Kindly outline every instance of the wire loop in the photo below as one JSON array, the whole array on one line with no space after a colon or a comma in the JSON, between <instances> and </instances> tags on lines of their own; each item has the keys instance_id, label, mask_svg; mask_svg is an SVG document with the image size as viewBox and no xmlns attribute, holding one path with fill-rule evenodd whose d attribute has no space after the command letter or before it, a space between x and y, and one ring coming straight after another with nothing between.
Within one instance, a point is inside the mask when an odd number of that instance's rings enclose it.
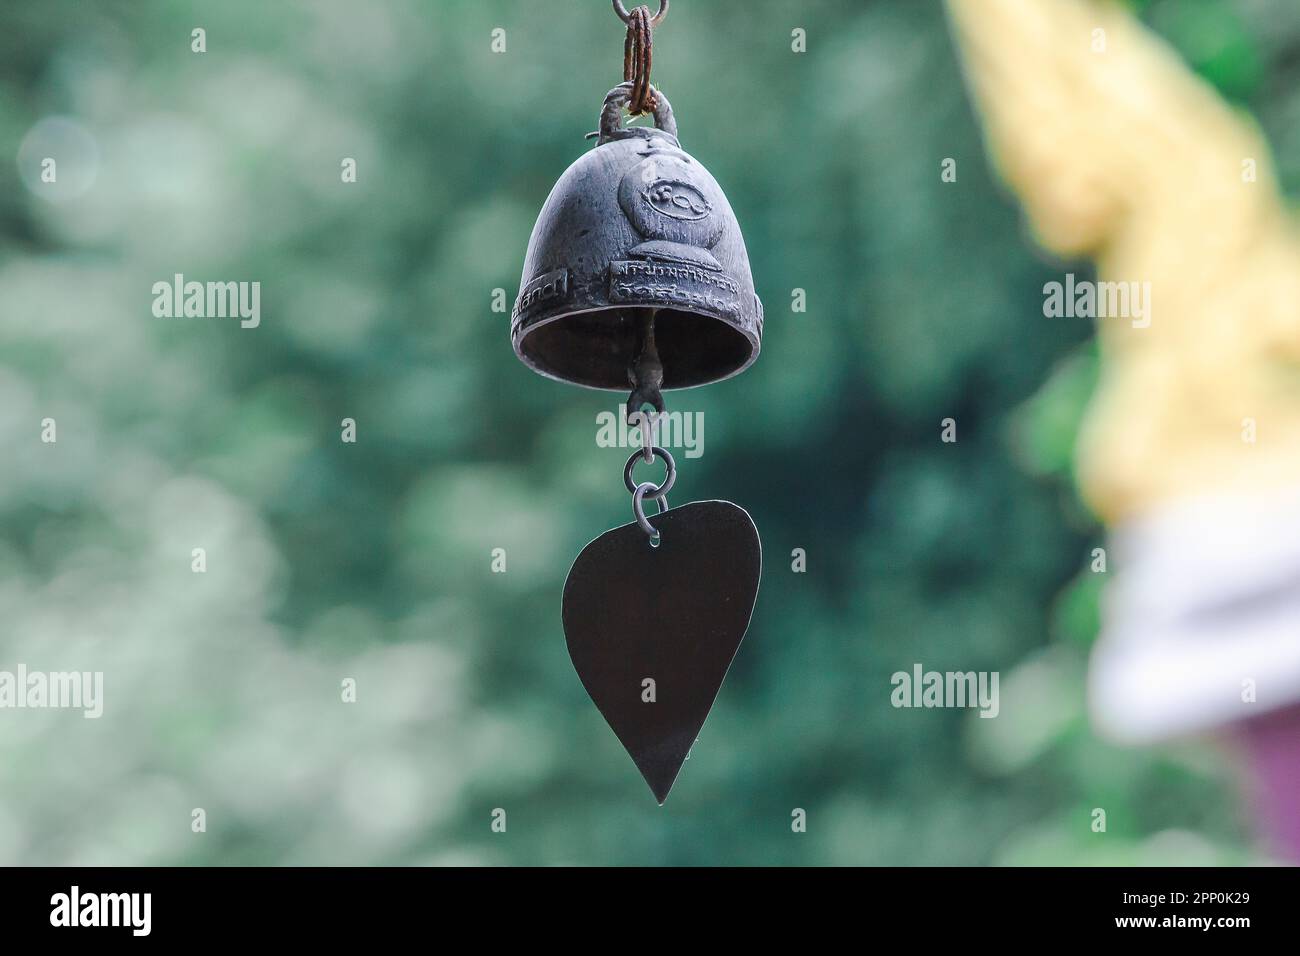
<instances>
[{"instance_id":1,"label":"wire loop","mask_svg":"<svg viewBox=\"0 0 1300 956\"><path fill-rule=\"evenodd\" d=\"M622 4L615 0L615 10L627 25L624 53L624 82L632 83L628 106L629 113L634 116L654 112L656 107L656 96L650 84L650 76L652 60L652 25L661 20L666 11L667 4L662 0L659 14L652 18L646 5L637 6L629 13L621 9Z\"/></svg>"},{"instance_id":2,"label":"wire loop","mask_svg":"<svg viewBox=\"0 0 1300 956\"><path fill-rule=\"evenodd\" d=\"M651 494L658 488L653 483L645 482L637 486L633 493L633 512L637 525L649 536L651 547L658 547L661 537L660 533L647 519L644 509L644 498L649 497L656 501L660 515L669 508L666 496L660 490L657 494Z\"/></svg>"},{"instance_id":3,"label":"wire loop","mask_svg":"<svg viewBox=\"0 0 1300 956\"><path fill-rule=\"evenodd\" d=\"M659 10L650 21L653 26L659 26L666 16L669 6L669 0L660 0ZM625 24L628 23L631 15L620 0L613 0L613 7L616 14Z\"/></svg>"}]
</instances>

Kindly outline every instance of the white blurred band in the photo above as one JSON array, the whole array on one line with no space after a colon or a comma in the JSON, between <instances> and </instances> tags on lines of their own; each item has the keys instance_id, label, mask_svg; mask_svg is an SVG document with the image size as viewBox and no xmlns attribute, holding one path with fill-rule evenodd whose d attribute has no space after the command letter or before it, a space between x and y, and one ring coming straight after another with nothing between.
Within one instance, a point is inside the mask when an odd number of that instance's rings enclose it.
<instances>
[{"instance_id":1,"label":"white blurred band","mask_svg":"<svg viewBox=\"0 0 1300 956\"><path fill-rule=\"evenodd\" d=\"M1184 501L1118 529L1112 536L1111 556L1116 575L1104 595L1102 633L1093 653L1089 679L1089 703L1094 722L1105 736L1124 743L1146 743L1206 730L1300 701L1300 487L1272 495L1208 497Z\"/></svg>"}]
</instances>

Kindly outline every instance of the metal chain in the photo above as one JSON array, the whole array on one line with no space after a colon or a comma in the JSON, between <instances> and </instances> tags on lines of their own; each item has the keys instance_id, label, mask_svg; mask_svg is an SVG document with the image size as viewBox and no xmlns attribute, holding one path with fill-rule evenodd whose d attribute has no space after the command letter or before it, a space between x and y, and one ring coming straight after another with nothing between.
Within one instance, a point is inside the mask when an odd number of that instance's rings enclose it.
<instances>
[{"instance_id":1,"label":"metal chain","mask_svg":"<svg viewBox=\"0 0 1300 956\"><path fill-rule=\"evenodd\" d=\"M642 460L642 452L638 450L632 453L625 464L624 473L625 484L633 498L633 512L636 523L649 536L651 545L657 547L660 542L660 532L650 524L644 510L644 500L648 498L655 501L661 514L670 508L666 493L672 488L676 478L676 465L673 456L663 448L656 446L650 446L651 462L656 457L662 458L666 466L666 473L662 483L657 485L648 481L637 484L633 478L633 471L637 462Z\"/></svg>"}]
</instances>

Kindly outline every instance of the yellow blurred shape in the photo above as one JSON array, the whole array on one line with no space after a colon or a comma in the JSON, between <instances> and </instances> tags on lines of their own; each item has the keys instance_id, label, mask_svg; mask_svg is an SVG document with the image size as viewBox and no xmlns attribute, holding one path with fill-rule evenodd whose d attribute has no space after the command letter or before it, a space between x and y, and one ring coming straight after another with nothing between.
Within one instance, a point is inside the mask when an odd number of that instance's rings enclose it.
<instances>
[{"instance_id":1,"label":"yellow blurred shape","mask_svg":"<svg viewBox=\"0 0 1300 956\"><path fill-rule=\"evenodd\" d=\"M994 164L1025 205L1033 233L1045 248L1064 256L1087 255L1096 261L1099 281L1150 283L1152 311L1148 328L1121 318L1099 319L1102 376L1077 449L1079 480L1089 504L1113 525L1165 501L1207 493L1252 492L1300 484L1300 230L1278 191L1267 145L1251 118L1234 110L1122 7L1089 0L947 0Z\"/></svg>"}]
</instances>

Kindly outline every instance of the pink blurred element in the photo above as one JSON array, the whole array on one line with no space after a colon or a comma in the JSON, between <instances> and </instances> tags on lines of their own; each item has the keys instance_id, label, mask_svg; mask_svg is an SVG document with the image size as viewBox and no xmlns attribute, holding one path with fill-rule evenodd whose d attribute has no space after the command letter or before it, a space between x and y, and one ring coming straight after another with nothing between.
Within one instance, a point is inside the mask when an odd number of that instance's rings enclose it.
<instances>
[{"instance_id":1,"label":"pink blurred element","mask_svg":"<svg viewBox=\"0 0 1300 956\"><path fill-rule=\"evenodd\" d=\"M1258 817L1270 842L1270 848L1280 857L1294 863L1300 863L1300 705L1272 711L1239 724L1238 729L1253 767L1254 790L1252 794Z\"/></svg>"}]
</instances>

